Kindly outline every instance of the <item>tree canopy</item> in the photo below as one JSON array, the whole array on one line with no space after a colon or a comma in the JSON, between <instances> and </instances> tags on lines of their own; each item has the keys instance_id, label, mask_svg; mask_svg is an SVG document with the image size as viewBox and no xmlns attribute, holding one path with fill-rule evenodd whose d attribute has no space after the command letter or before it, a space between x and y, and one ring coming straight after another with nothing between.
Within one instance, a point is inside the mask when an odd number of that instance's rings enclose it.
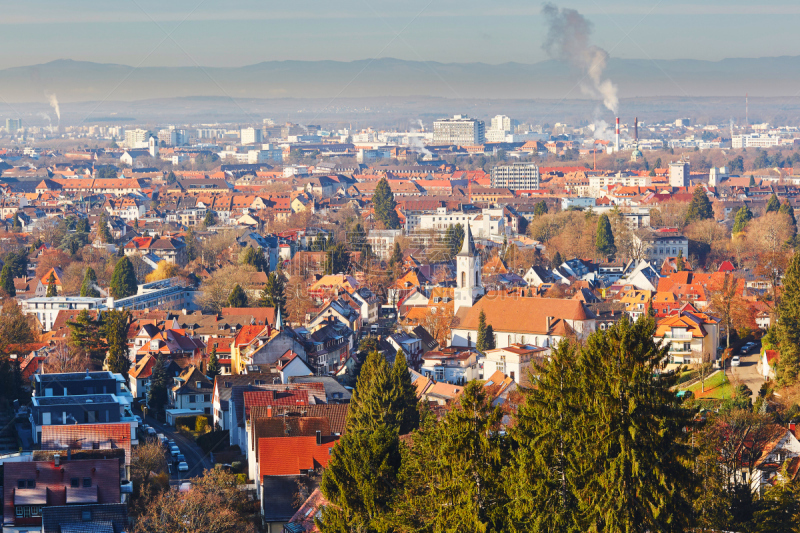
<instances>
[{"instance_id":1,"label":"tree canopy","mask_svg":"<svg viewBox=\"0 0 800 533\"><path fill-rule=\"evenodd\" d=\"M377 183L372 197L372 201L374 208L375 218L387 229L396 229L400 227L399 217L396 211L397 205L387 179L384 177Z\"/></svg>"}]
</instances>

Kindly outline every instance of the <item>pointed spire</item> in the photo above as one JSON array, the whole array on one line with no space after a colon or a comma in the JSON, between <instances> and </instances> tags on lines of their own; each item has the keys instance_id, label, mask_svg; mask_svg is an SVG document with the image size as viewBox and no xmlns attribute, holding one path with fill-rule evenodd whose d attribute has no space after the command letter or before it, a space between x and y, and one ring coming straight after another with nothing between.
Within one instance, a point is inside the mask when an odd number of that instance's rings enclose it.
<instances>
[{"instance_id":1,"label":"pointed spire","mask_svg":"<svg viewBox=\"0 0 800 533\"><path fill-rule=\"evenodd\" d=\"M463 243L461 251L456 255L464 257L472 257L476 255L476 251L469 223L468 221L466 224L466 232Z\"/></svg>"},{"instance_id":2,"label":"pointed spire","mask_svg":"<svg viewBox=\"0 0 800 533\"><path fill-rule=\"evenodd\" d=\"M280 307L278 307L276 311L275 328L275 330L279 331L283 331L283 326Z\"/></svg>"}]
</instances>

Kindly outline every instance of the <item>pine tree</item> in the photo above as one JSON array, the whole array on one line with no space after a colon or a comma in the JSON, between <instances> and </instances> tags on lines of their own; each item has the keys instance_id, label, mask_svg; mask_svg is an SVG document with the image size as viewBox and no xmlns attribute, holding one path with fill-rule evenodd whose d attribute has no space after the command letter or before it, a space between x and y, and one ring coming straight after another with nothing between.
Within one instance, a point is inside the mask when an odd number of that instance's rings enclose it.
<instances>
[{"instance_id":1,"label":"pine tree","mask_svg":"<svg viewBox=\"0 0 800 533\"><path fill-rule=\"evenodd\" d=\"M476 348L480 353L484 353L486 349L487 341L487 329L485 312L482 309L479 315L479 320L477 332L476 344Z\"/></svg>"},{"instance_id":2,"label":"pine tree","mask_svg":"<svg viewBox=\"0 0 800 533\"><path fill-rule=\"evenodd\" d=\"M259 307L272 307L281 312L282 316L285 316L286 299L285 294L285 282L282 273L278 272L273 272L269 274L267 283L262 291L261 297L259 303Z\"/></svg>"},{"instance_id":3,"label":"pine tree","mask_svg":"<svg viewBox=\"0 0 800 533\"><path fill-rule=\"evenodd\" d=\"M19 231L22 229L22 225L17 212L15 212L13 216L12 223L12 230L15 231Z\"/></svg>"},{"instance_id":4,"label":"pine tree","mask_svg":"<svg viewBox=\"0 0 800 533\"><path fill-rule=\"evenodd\" d=\"M106 340L108 347L108 351L105 360L104 367L113 373L118 373L123 375L127 380L130 367L127 343L127 332L131 314L126 310L113 309L105 313L103 321L102 332Z\"/></svg>"},{"instance_id":5,"label":"pine tree","mask_svg":"<svg viewBox=\"0 0 800 533\"><path fill-rule=\"evenodd\" d=\"M780 206L779 213L785 214L789 218L790 224L791 237L788 241L791 246L793 244L797 235L797 222L794 214L794 210L791 206L787 200Z\"/></svg>"},{"instance_id":6,"label":"pine tree","mask_svg":"<svg viewBox=\"0 0 800 533\"><path fill-rule=\"evenodd\" d=\"M80 292L80 297L99 297L100 295L99 291L95 288L96 282L96 273L92 267L87 267L81 287Z\"/></svg>"},{"instance_id":7,"label":"pine tree","mask_svg":"<svg viewBox=\"0 0 800 533\"><path fill-rule=\"evenodd\" d=\"M686 223L689 224L694 222L713 218L713 209L706 193L702 186L697 186L693 192L693 196L688 209L686 217Z\"/></svg>"},{"instance_id":8,"label":"pine tree","mask_svg":"<svg viewBox=\"0 0 800 533\"><path fill-rule=\"evenodd\" d=\"M613 234L608 216L603 214L598 218L596 234L596 241L595 243L597 251L604 256L613 256L616 252L616 248Z\"/></svg>"},{"instance_id":9,"label":"pine tree","mask_svg":"<svg viewBox=\"0 0 800 533\"><path fill-rule=\"evenodd\" d=\"M198 248L199 248L194 231L191 227L187 231L185 238L187 260L191 262L198 258L200 254Z\"/></svg>"},{"instance_id":10,"label":"pine tree","mask_svg":"<svg viewBox=\"0 0 800 533\"><path fill-rule=\"evenodd\" d=\"M206 374L209 379L213 381L220 373L220 369L219 360L217 354L217 349L216 344L212 348L212 350L209 356L208 363L206 369Z\"/></svg>"},{"instance_id":11,"label":"pine tree","mask_svg":"<svg viewBox=\"0 0 800 533\"><path fill-rule=\"evenodd\" d=\"M465 236L465 229L463 225L459 224L455 224L448 227L445 234L444 240L449 249L450 257L454 257L461 250Z\"/></svg>"},{"instance_id":12,"label":"pine tree","mask_svg":"<svg viewBox=\"0 0 800 533\"><path fill-rule=\"evenodd\" d=\"M590 530L612 533L639 531L687 531L691 516L691 505L688 500L690 490L697 483L691 468L691 447L684 429L690 426L693 413L682 408L672 389L677 377L654 377L668 355L668 347L659 347L653 339L655 321L644 317L634 323L622 319L609 329L592 334L580 352L576 367L583 399L579 404L584 410L579 437L585 449L583 460L589 474L579 491Z\"/></svg>"},{"instance_id":13,"label":"pine tree","mask_svg":"<svg viewBox=\"0 0 800 533\"><path fill-rule=\"evenodd\" d=\"M104 361L108 347L101 331L102 327L101 321L95 319L90 315L89 311L84 309L79 312L74 322L66 322L70 330L69 341L71 346L85 354L98 367L102 365Z\"/></svg>"},{"instance_id":14,"label":"pine tree","mask_svg":"<svg viewBox=\"0 0 800 533\"><path fill-rule=\"evenodd\" d=\"M108 222L105 214L102 214L98 222L98 234L100 237L102 243L108 244L113 242L113 238L108 227Z\"/></svg>"},{"instance_id":15,"label":"pine tree","mask_svg":"<svg viewBox=\"0 0 800 533\"><path fill-rule=\"evenodd\" d=\"M132 263L128 257L122 257L116 264L112 276L110 287L110 292L113 297L117 299L128 297L136 294L138 290L138 285Z\"/></svg>"},{"instance_id":16,"label":"pine tree","mask_svg":"<svg viewBox=\"0 0 800 533\"><path fill-rule=\"evenodd\" d=\"M779 383L783 385L790 385L796 382L800 373L800 253L795 252L783 278L781 297L778 307L777 333L780 356L777 367L777 378Z\"/></svg>"},{"instance_id":17,"label":"pine tree","mask_svg":"<svg viewBox=\"0 0 800 533\"><path fill-rule=\"evenodd\" d=\"M748 223L752 218L752 213L749 208L745 205L740 208L736 213L734 225L732 231L734 234L743 232L745 229Z\"/></svg>"},{"instance_id":18,"label":"pine tree","mask_svg":"<svg viewBox=\"0 0 800 533\"><path fill-rule=\"evenodd\" d=\"M555 255L554 255L552 263L552 267L555 268L560 267L563 263L564 261L560 253L561 252L556 251Z\"/></svg>"},{"instance_id":19,"label":"pine tree","mask_svg":"<svg viewBox=\"0 0 800 533\"><path fill-rule=\"evenodd\" d=\"M148 391L147 400L147 404L149 408L157 412L161 412L168 402L168 378L163 357L159 354L153 366L152 370L150 386Z\"/></svg>"},{"instance_id":20,"label":"pine tree","mask_svg":"<svg viewBox=\"0 0 800 533\"><path fill-rule=\"evenodd\" d=\"M90 231L90 227L89 222L87 218L80 218L76 224L76 232L88 234Z\"/></svg>"},{"instance_id":21,"label":"pine tree","mask_svg":"<svg viewBox=\"0 0 800 533\"><path fill-rule=\"evenodd\" d=\"M176 183L178 181L177 177L174 172L175 171L170 171L167 176L166 179L166 183L169 184L167 185Z\"/></svg>"},{"instance_id":22,"label":"pine tree","mask_svg":"<svg viewBox=\"0 0 800 533\"><path fill-rule=\"evenodd\" d=\"M485 333L484 351L495 349L496 345L494 332L493 331L493 326L487 323Z\"/></svg>"},{"instance_id":23,"label":"pine tree","mask_svg":"<svg viewBox=\"0 0 800 533\"><path fill-rule=\"evenodd\" d=\"M348 431L333 448L331 457L320 484L320 490L332 505L323 507L321 518L315 520L320 533L341 533L358 531L381 532L393 531L389 525L393 518L392 504L398 485L398 475L402 459L399 440L397 432L385 426L380 426L373 430Z\"/></svg>"},{"instance_id":24,"label":"pine tree","mask_svg":"<svg viewBox=\"0 0 800 533\"><path fill-rule=\"evenodd\" d=\"M347 431L371 430L383 426L398 432L402 429L414 429L417 412L409 409L405 395L401 393L404 385L396 380L399 376L394 376L384 357L377 352L371 352L363 363L356 387L352 395L347 420Z\"/></svg>"},{"instance_id":25,"label":"pine tree","mask_svg":"<svg viewBox=\"0 0 800 533\"><path fill-rule=\"evenodd\" d=\"M755 188L756 186L754 175L751 174L749 178L748 188Z\"/></svg>"},{"instance_id":26,"label":"pine tree","mask_svg":"<svg viewBox=\"0 0 800 533\"><path fill-rule=\"evenodd\" d=\"M393 193L385 177L378 182L375 188L372 198L372 202L374 207L375 219L380 222L387 229L398 229L400 225L399 217L396 211L397 204L396 204Z\"/></svg>"},{"instance_id":27,"label":"pine tree","mask_svg":"<svg viewBox=\"0 0 800 533\"><path fill-rule=\"evenodd\" d=\"M401 248L399 242L395 241L393 247L393 251L389 260L389 264L390 268L394 268L396 264L398 265L402 264L403 260L403 256Z\"/></svg>"},{"instance_id":28,"label":"pine tree","mask_svg":"<svg viewBox=\"0 0 800 533\"><path fill-rule=\"evenodd\" d=\"M51 272L48 278L46 293L46 297L53 297L57 296L57 289L55 276L53 272Z\"/></svg>"},{"instance_id":29,"label":"pine tree","mask_svg":"<svg viewBox=\"0 0 800 533\"><path fill-rule=\"evenodd\" d=\"M499 407L492 407L486 391L479 381L471 381L465 388L456 405L448 411L443 420L437 421L435 416L427 416L422 428L413 434L413 442L404 455L400 480L404 491L396 497L395 513L399 531L501 532L506 530L508 498L505 493L506 478L503 474L509 455L505 437L500 430L502 413Z\"/></svg>"},{"instance_id":30,"label":"pine tree","mask_svg":"<svg viewBox=\"0 0 800 533\"><path fill-rule=\"evenodd\" d=\"M203 221L203 227L207 229L208 228L212 226L216 223L216 215L213 210L208 209Z\"/></svg>"},{"instance_id":31,"label":"pine tree","mask_svg":"<svg viewBox=\"0 0 800 533\"><path fill-rule=\"evenodd\" d=\"M679 249L678 252L676 259L676 271L681 272L685 270L685 266L684 262L682 249Z\"/></svg>"},{"instance_id":32,"label":"pine tree","mask_svg":"<svg viewBox=\"0 0 800 533\"><path fill-rule=\"evenodd\" d=\"M16 293L14 282L14 278L11 263L6 262L3 267L0 273L0 288L10 297L14 297Z\"/></svg>"},{"instance_id":33,"label":"pine tree","mask_svg":"<svg viewBox=\"0 0 800 533\"><path fill-rule=\"evenodd\" d=\"M579 437L582 399L575 367L577 362L578 344L566 340L557 344L549 360L541 367L536 369L536 386L525 390L522 404L517 411L511 433L516 451L512 460L508 490L511 503L509 514L514 531L553 531L574 532L585 531L581 524L580 499L576 489L581 485L581 478L585 465L582 461L581 444Z\"/></svg>"},{"instance_id":34,"label":"pine tree","mask_svg":"<svg viewBox=\"0 0 800 533\"><path fill-rule=\"evenodd\" d=\"M548 208L546 202L543 200L537 203L534 208L534 216L537 217L544 215L548 213Z\"/></svg>"},{"instance_id":35,"label":"pine tree","mask_svg":"<svg viewBox=\"0 0 800 533\"><path fill-rule=\"evenodd\" d=\"M241 286L237 283L234 287L230 294L228 298L228 307L239 308L247 307L247 296Z\"/></svg>"},{"instance_id":36,"label":"pine tree","mask_svg":"<svg viewBox=\"0 0 800 533\"><path fill-rule=\"evenodd\" d=\"M394 406L394 410L399 412L398 416L400 421L399 429L399 433L403 435L407 434L419 427L419 419L418 400L416 394L416 390L412 382L405 354L402 350L398 350L392 368L392 401Z\"/></svg>"},{"instance_id":37,"label":"pine tree","mask_svg":"<svg viewBox=\"0 0 800 533\"><path fill-rule=\"evenodd\" d=\"M778 212L780 208L780 203L775 193L773 193L770 197L767 204L765 212L767 213L772 212Z\"/></svg>"},{"instance_id":38,"label":"pine tree","mask_svg":"<svg viewBox=\"0 0 800 533\"><path fill-rule=\"evenodd\" d=\"M346 247L342 244L338 243L327 248L326 252L325 267L325 274L334 274L345 273L348 271L350 264L350 255L347 251Z\"/></svg>"}]
</instances>

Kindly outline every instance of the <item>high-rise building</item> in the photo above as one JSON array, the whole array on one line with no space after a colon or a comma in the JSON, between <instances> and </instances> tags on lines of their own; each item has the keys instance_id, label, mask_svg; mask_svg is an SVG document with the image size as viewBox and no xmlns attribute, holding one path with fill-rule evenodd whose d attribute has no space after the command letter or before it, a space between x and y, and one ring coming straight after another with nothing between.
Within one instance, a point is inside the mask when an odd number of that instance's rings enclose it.
<instances>
[{"instance_id":1,"label":"high-rise building","mask_svg":"<svg viewBox=\"0 0 800 533\"><path fill-rule=\"evenodd\" d=\"M22 128L22 119L12 119L8 118L10 119L6 119L6 131L11 134L15 133Z\"/></svg>"},{"instance_id":2,"label":"high-rise building","mask_svg":"<svg viewBox=\"0 0 800 533\"><path fill-rule=\"evenodd\" d=\"M148 130L142 129L125 130L125 144L128 149L147 148L149 139L152 134Z\"/></svg>"},{"instance_id":3,"label":"high-rise building","mask_svg":"<svg viewBox=\"0 0 800 533\"><path fill-rule=\"evenodd\" d=\"M241 144L246 145L250 144L263 143L263 137L262 130L251 127L249 128L242 128L240 134L241 140Z\"/></svg>"},{"instance_id":4,"label":"high-rise building","mask_svg":"<svg viewBox=\"0 0 800 533\"><path fill-rule=\"evenodd\" d=\"M476 119L472 119L464 115L454 115L454 117L441 119L434 121L434 128L433 145L448 145L469 146L483 144L485 141L485 127L484 122Z\"/></svg>"},{"instance_id":5,"label":"high-rise building","mask_svg":"<svg viewBox=\"0 0 800 533\"><path fill-rule=\"evenodd\" d=\"M522 162L496 166L492 169L491 176L491 184L493 188L507 188L513 190L527 190L538 189L540 181L538 166L533 163Z\"/></svg>"},{"instance_id":6,"label":"high-rise building","mask_svg":"<svg viewBox=\"0 0 800 533\"><path fill-rule=\"evenodd\" d=\"M491 124L490 128L493 130L512 131L512 120L508 116L502 115L497 115L491 119Z\"/></svg>"},{"instance_id":7,"label":"high-rise building","mask_svg":"<svg viewBox=\"0 0 800 533\"><path fill-rule=\"evenodd\" d=\"M671 187L687 187L689 183L690 171L690 162L680 161L669 164L669 183Z\"/></svg>"}]
</instances>

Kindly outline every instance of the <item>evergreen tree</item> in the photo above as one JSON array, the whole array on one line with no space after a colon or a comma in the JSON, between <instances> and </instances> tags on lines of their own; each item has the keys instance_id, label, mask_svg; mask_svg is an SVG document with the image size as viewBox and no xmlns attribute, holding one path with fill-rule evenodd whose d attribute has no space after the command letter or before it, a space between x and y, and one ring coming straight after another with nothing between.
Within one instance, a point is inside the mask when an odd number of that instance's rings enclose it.
<instances>
[{"instance_id":1,"label":"evergreen tree","mask_svg":"<svg viewBox=\"0 0 800 533\"><path fill-rule=\"evenodd\" d=\"M16 295L14 280L11 264L6 263L3 267L0 273L0 287L8 296L13 297Z\"/></svg>"},{"instance_id":2,"label":"evergreen tree","mask_svg":"<svg viewBox=\"0 0 800 533\"><path fill-rule=\"evenodd\" d=\"M662 162L661 158L657 158L656 162L655 163L655 168L662 168Z\"/></svg>"},{"instance_id":3,"label":"evergreen tree","mask_svg":"<svg viewBox=\"0 0 800 533\"><path fill-rule=\"evenodd\" d=\"M503 472L508 458L506 439L501 431L502 412L499 407L493 407L482 383L472 380L465 388L456 405L448 411L443 420L437 421L435 416L427 416L423 427L413 434L413 442L404 455L400 481L404 488L396 499L395 512L399 531L500 532L506 530L508 500L504 488L507 482Z\"/></svg>"},{"instance_id":4,"label":"evergreen tree","mask_svg":"<svg viewBox=\"0 0 800 533\"><path fill-rule=\"evenodd\" d=\"M53 272L51 272L48 278L46 293L46 297L53 297L57 296L57 289L55 276Z\"/></svg>"},{"instance_id":5,"label":"evergreen tree","mask_svg":"<svg viewBox=\"0 0 800 533\"><path fill-rule=\"evenodd\" d=\"M396 211L396 204L393 193L385 177L378 182L375 188L372 198L372 202L374 207L375 219L381 222L386 229L398 229L400 225L399 217Z\"/></svg>"},{"instance_id":6,"label":"evergreen tree","mask_svg":"<svg viewBox=\"0 0 800 533\"><path fill-rule=\"evenodd\" d=\"M686 217L686 223L688 224L698 221L713 218L713 209L706 193L702 186L697 186L693 192L693 196L688 209Z\"/></svg>"},{"instance_id":7,"label":"evergreen tree","mask_svg":"<svg viewBox=\"0 0 800 533\"><path fill-rule=\"evenodd\" d=\"M269 265L265 256L261 248L255 249L251 246L248 246L242 257L243 264L247 264L252 266L259 272L269 272Z\"/></svg>"},{"instance_id":8,"label":"evergreen tree","mask_svg":"<svg viewBox=\"0 0 800 533\"><path fill-rule=\"evenodd\" d=\"M90 227L89 222L87 218L80 218L76 224L76 232L88 234L90 231Z\"/></svg>"},{"instance_id":9,"label":"evergreen tree","mask_svg":"<svg viewBox=\"0 0 800 533\"><path fill-rule=\"evenodd\" d=\"M81 287L80 292L80 297L99 297L100 295L99 291L95 287L97 278L96 277L96 273L92 267L87 267Z\"/></svg>"},{"instance_id":10,"label":"evergreen tree","mask_svg":"<svg viewBox=\"0 0 800 533\"><path fill-rule=\"evenodd\" d=\"M383 356L376 352L371 352L363 363L356 387L352 394L347 419L347 431L370 431L382 426L399 433L401 429L413 430L418 421L418 412L409 408L404 390L405 385L398 380L400 376L393 373Z\"/></svg>"},{"instance_id":11,"label":"evergreen tree","mask_svg":"<svg viewBox=\"0 0 800 533\"><path fill-rule=\"evenodd\" d=\"M596 241L595 243L597 251L604 256L613 256L616 252L616 248L613 234L608 216L603 214L598 218L596 234Z\"/></svg>"},{"instance_id":12,"label":"evergreen tree","mask_svg":"<svg viewBox=\"0 0 800 533\"><path fill-rule=\"evenodd\" d=\"M69 342L71 346L85 354L98 367L102 365L104 361L108 347L102 333L102 324L100 320L92 317L88 310L83 309L79 312L74 322L70 321L66 323L70 329Z\"/></svg>"},{"instance_id":13,"label":"evergreen tree","mask_svg":"<svg viewBox=\"0 0 800 533\"><path fill-rule=\"evenodd\" d=\"M4 262L10 266L12 276L18 278L27 276L28 258L28 254L27 250L21 250L17 252L11 252L6 255Z\"/></svg>"},{"instance_id":14,"label":"evergreen tree","mask_svg":"<svg viewBox=\"0 0 800 533\"><path fill-rule=\"evenodd\" d=\"M800 370L800 253L795 252L787 269L782 282L782 289L780 301L778 306L777 333L780 356L777 366L777 378L779 383L783 385L790 385L797 381Z\"/></svg>"},{"instance_id":15,"label":"evergreen tree","mask_svg":"<svg viewBox=\"0 0 800 533\"><path fill-rule=\"evenodd\" d=\"M13 216L12 223L12 230L15 231L19 231L22 229L22 225L17 212L15 212Z\"/></svg>"},{"instance_id":16,"label":"evergreen tree","mask_svg":"<svg viewBox=\"0 0 800 533\"><path fill-rule=\"evenodd\" d=\"M485 341L484 346L485 346L484 350L491 350L496 347L495 336L493 330L493 326L487 323L485 333Z\"/></svg>"},{"instance_id":17,"label":"evergreen tree","mask_svg":"<svg viewBox=\"0 0 800 533\"><path fill-rule=\"evenodd\" d=\"M454 257L462 248L465 236L465 230L464 226L460 224L452 225L447 228L444 238L445 244L448 246L450 257Z\"/></svg>"},{"instance_id":18,"label":"evergreen tree","mask_svg":"<svg viewBox=\"0 0 800 533\"><path fill-rule=\"evenodd\" d=\"M402 350L398 350L392 368L392 401L394 406L394 410L398 412L398 416L400 421L399 430L399 434L404 435L409 433L419 427L419 419L418 400L416 394L416 390L412 382L405 354Z\"/></svg>"},{"instance_id":19,"label":"evergreen tree","mask_svg":"<svg viewBox=\"0 0 800 533\"><path fill-rule=\"evenodd\" d=\"M215 377L220 374L220 367L219 360L217 354L217 348L215 344L212 348L206 369L206 375L210 380L214 381Z\"/></svg>"},{"instance_id":20,"label":"evergreen tree","mask_svg":"<svg viewBox=\"0 0 800 533\"><path fill-rule=\"evenodd\" d=\"M684 262L682 249L679 249L678 252L676 259L676 271L680 272L685 270L685 266Z\"/></svg>"},{"instance_id":21,"label":"evergreen tree","mask_svg":"<svg viewBox=\"0 0 800 533\"><path fill-rule=\"evenodd\" d=\"M780 208L780 204L779 200L774 192L770 197L767 204L765 213L774 212L778 212Z\"/></svg>"},{"instance_id":22,"label":"evergreen tree","mask_svg":"<svg viewBox=\"0 0 800 533\"><path fill-rule=\"evenodd\" d=\"M173 171L170 171L167 176L166 179L166 183L169 185L176 183L178 181L177 177Z\"/></svg>"},{"instance_id":23,"label":"evergreen tree","mask_svg":"<svg viewBox=\"0 0 800 533\"><path fill-rule=\"evenodd\" d=\"M212 226L216 223L217 219L215 212L209 209L206 214L203 221L203 227L207 229Z\"/></svg>"},{"instance_id":24,"label":"evergreen tree","mask_svg":"<svg viewBox=\"0 0 800 533\"><path fill-rule=\"evenodd\" d=\"M186 252L188 261L193 261L200 256L199 248L193 228L189 227L185 236Z\"/></svg>"},{"instance_id":25,"label":"evergreen tree","mask_svg":"<svg viewBox=\"0 0 800 533\"><path fill-rule=\"evenodd\" d=\"M752 213L749 208L745 205L740 208L736 213L734 225L732 231L734 234L743 232L745 229L748 223L752 218Z\"/></svg>"},{"instance_id":26,"label":"evergreen tree","mask_svg":"<svg viewBox=\"0 0 800 533\"><path fill-rule=\"evenodd\" d=\"M269 274L267 283L262 291L261 297L259 303L259 307L272 307L280 311L282 316L285 316L286 297L285 296L285 282L282 273L278 272L273 272Z\"/></svg>"},{"instance_id":27,"label":"evergreen tree","mask_svg":"<svg viewBox=\"0 0 800 533\"><path fill-rule=\"evenodd\" d=\"M511 464L508 493L511 504L509 514L514 531L558 531L567 533L585 531L581 522L580 497L577 490L582 484L582 476L586 466L582 459L580 437L581 397L576 370L579 346L568 339L557 344L550 358L543 366L536 368L536 386L525 390L523 401L517 412L511 434L516 450Z\"/></svg>"},{"instance_id":28,"label":"evergreen tree","mask_svg":"<svg viewBox=\"0 0 800 533\"><path fill-rule=\"evenodd\" d=\"M314 520L321 533L342 533L359 531L372 532L392 532L390 524L393 519L392 502L398 486L398 475L401 463L400 441L396 430L381 425L372 430L347 431L332 450L332 455L319 486L323 494L332 505L323 507L321 518Z\"/></svg>"},{"instance_id":29,"label":"evergreen tree","mask_svg":"<svg viewBox=\"0 0 800 533\"><path fill-rule=\"evenodd\" d=\"M693 413L682 408L671 387L677 382L675 377L654 377L667 357L668 347L659 347L653 339L655 321L642 317L634 323L623 319L609 329L592 334L580 352L577 368L583 400L580 404L584 409L579 438L585 447L584 459L589 474L579 492L590 530L612 533L639 531L687 531L692 507L686 498L696 482L691 467L691 450L684 429L690 426Z\"/></svg>"},{"instance_id":30,"label":"evergreen tree","mask_svg":"<svg viewBox=\"0 0 800 533\"><path fill-rule=\"evenodd\" d=\"M122 257L116 264L112 276L110 287L110 292L113 297L117 299L128 297L136 294L138 290L138 284L132 263L128 257Z\"/></svg>"},{"instance_id":31,"label":"evergreen tree","mask_svg":"<svg viewBox=\"0 0 800 533\"><path fill-rule=\"evenodd\" d=\"M237 283L232 290L228 298L228 307L239 308L247 307L247 296L245 292L239 284Z\"/></svg>"},{"instance_id":32,"label":"evergreen tree","mask_svg":"<svg viewBox=\"0 0 800 533\"><path fill-rule=\"evenodd\" d=\"M368 242L366 233L361 223L359 222L351 226L351 228L347 230L347 241L349 246L352 251L360 251L365 256L371 255L371 246Z\"/></svg>"},{"instance_id":33,"label":"evergreen tree","mask_svg":"<svg viewBox=\"0 0 800 533\"><path fill-rule=\"evenodd\" d=\"M791 235L790 239L788 240L789 244L793 244L797 235L797 222L794 214L794 210L791 206L787 200L783 203L779 209L779 213L785 214L789 218Z\"/></svg>"},{"instance_id":34,"label":"evergreen tree","mask_svg":"<svg viewBox=\"0 0 800 533\"><path fill-rule=\"evenodd\" d=\"M788 472L785 466L773 485L768 487L763 496L759 510L755 512L753 522L756 526L751 530L758 533L797 533L797 521L800 516L800 482Z\"/></svg>"},{"instance_id":35,"label":"evergreen tree","mask_svg":"<svg viewBox=\"0 0 800 533\"><path fill-rule=\"evenodd\" d=\"M487 341L487 328L485 312L482 309L479 315L479 320L477 332L476 344L476 348L480 353L484 353L486 349Z\"/></svg>"},{"instance_id":36,"label":"evergreen tree","mask_svg":"<svg viewBox=\"0 0 800 533\"><path fill-rule=\"evenodd\" d=\"M100 216L98 223L98 234L102 243L108 244L113 242L113 238L108 227L108 222L105 213Z\"/></svg>"},{"instance_id":37,"label":"evergreen tree","mask_svg":"<svg viewBox=\"0 0 800 533\"><path fill-rule=\"evenodd\" d=\"M552 261L552 267L555 268L559 267L564 261L560 253L561 252L556 251Z\"/></svg>"},{"instance_id":38,"label":"evergreen tree","mask_svg":"<svg viewBox=\"0 0 800 533\"><path fill-rule=\"evenodd\" d=\"M755 188L756 186L754 175L751 174L749 180L748 188Z\"/></svg>"},{"instance_id":39,"label":"evergreen tree","mask_svg":"<svg viewBox=\"0 0 800 533\"><path fill-rule=\"evenodd\" d=\"M130 360L128 355L127 338L127 331L131 316L128 310L122 310L114 309L104 313L102 332L106 340L108 347L108 351L105 360L104 367L113 373L118 373L123 375L127 380L130 367Z\"/></svg>"},{"instance_id":40,"label":"evergreen tree","mask_svg":"<svg viewBox=\"0 0 800 533\"><path fill-rule=\"evenodd\" d=\"M147 404L149 408L157 412L161 412L168 402L168 389L169 379L166 371L165 362L160 353L153 366L152 370L150 386L147 397Z\"/></svg>"},{"instance_id":41,"label":"evergreen tree","mask_svg":"<svg viewBox=\"0 0 800 533\"><path fill-rule=\"evenodd\" d=\"M347 251L346 247L343 244L339 243L327 248L325 263L325 274L334 274L345 273L348 271L350 264L350 255Z\"/></svg>"},{"instance_id":42,"label":"evergreen tree","mask_svg":"<svg viewBox=\"0 0 800 533\"><path fill-rule=\"evenodd\" d=\"M403 256L401 248L399 242L395 241L393 247L393 251L389 260L389 264L390 268L394 268L396 264L398 265L402 264L403 260Z\"/></svg>"},{"instance_id":43,"label":"evergreen tree","mask_svg":"<svg viewBox=\"0 0 800 533\"><path fill-rule=\"evenodd\" d=\"M537 217L541 216L548 213L548 208L546 203L543 199L535 205L534 210L534 216Z\"/></svg>"}]
</instances>

